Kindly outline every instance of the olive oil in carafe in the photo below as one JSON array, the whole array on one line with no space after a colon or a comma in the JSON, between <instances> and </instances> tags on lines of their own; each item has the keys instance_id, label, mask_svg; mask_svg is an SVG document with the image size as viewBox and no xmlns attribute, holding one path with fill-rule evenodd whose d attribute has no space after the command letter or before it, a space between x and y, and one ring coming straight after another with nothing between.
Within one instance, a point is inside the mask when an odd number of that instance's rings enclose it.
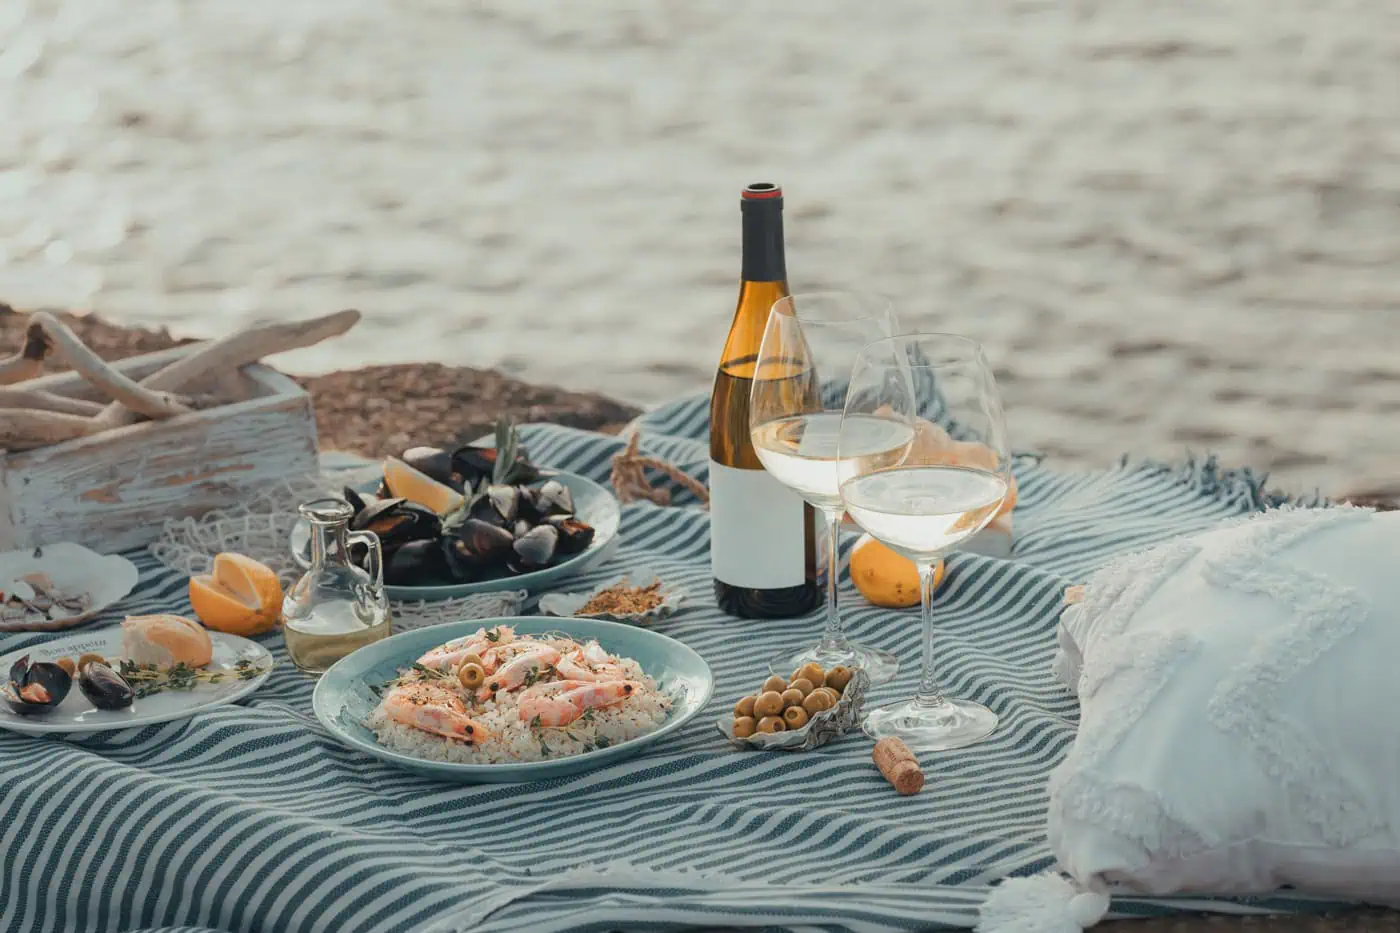
<instances>
[{"instance_id":1,"label":"olive oil in carafe","mask_svg":"<svg viewBox=\"0 0 1400 933\"><path fill-rule=\"evenodd\" d=\"M291 659L298 668L309 673L322 673L339 660L357 649L387 637L391 634L391 614L376 607L359 607L347 599L316 604L310 615L284 626L284 640Z\"/></svg>"}]
</instances>

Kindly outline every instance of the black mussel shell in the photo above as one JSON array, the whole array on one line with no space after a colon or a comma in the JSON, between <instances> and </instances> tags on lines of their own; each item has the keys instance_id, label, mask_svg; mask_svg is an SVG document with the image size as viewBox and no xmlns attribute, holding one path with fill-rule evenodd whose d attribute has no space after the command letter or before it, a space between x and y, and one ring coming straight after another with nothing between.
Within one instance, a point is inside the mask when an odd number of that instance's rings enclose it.
<instances>
[{"instance_id":1,"label":"black mussel shell","mask_svg":"<svg viewBox=\"0 0 1400 933\"><path fill-rule=\"evenodd\" d=\"M508 485L489 485L486 490L487 496L504 523L508 526L516 520L519 515L519 492L517 487Z\"/></svg>"},{"instance_id":2,"label":"black mussel shell","mask_svg":"<svg viewBox=\"0 0 1400 933\"><path fill-rule=\"evenodd\" d=\"M66 670L51 662L36 662L30 665L27 654L12 665L3 694L8 705L18 714L29 715L49 712L58 706L70 691L72 680Z\"/></svg>"},{"instance_id":3,"label":"black mussel shell","mask_svg":"<svg viewBox=\"0 0 1400 933\"><path fill-rule=\"evenodd\" d=\"M445 531L441 539L441 546L454 579L465 582L478 579L503 561L511 552L513 537L510 531L480 520L469 518Z\"/></svg>"},{"instance_id":4,"label":"black mussel shell","mask_svg":"<svg viewBox=\"0 0 1400 933\"><path fill-rule=\"evenodd\" d=\"M534 524L541 522L546 516L539 510L538 491L535 487L522 485L517 487L518 509L519 517Z\"/></svg>"},{"instance_id":5,"label":"black mussel shell","mask_svg":"<svg viewBox=\"0 0 1400 933\"><path fill-rule=\"evenodd\" d=\"M372 497L367 498L351 487L347 486L342 489L342 497L351 507L353 511L353 515L357 515L365 509L368 505L377 500Z\"/></svg>"},{"instance_id":6,"label":"black mussel shell","mask_svg":"<svg viewBox=\"0 0 1400 933\"><path fill-rule=\"evenodd\" d=\"M553 525L541 525L534 528L514 541L513 548L521 566L530 569L537 569L546 566L554 557L559 539L559 531Z\"/></svg>"},{"instance_id":7,"label":"black mussel shell","mask_svg":"<svg viewBox=\"0 0 1400 933\"><path fill-rule=\"evenodd\" d=\"M490 497L483 492L476 495L469 501L466 514L469 518L495 525L502 526L503 522Z\"/></svg>"},{"instance_id":8,"label":"black mussel shell","mask_svg":"<svg viewBox=\"0 0 1400 933\"><path fill-rule=\"evenodd\" d=\"M570 515L550 517L548 524L556 528L559 534L557 549L560 554L567 555L574 554L587 548L594 538L595 530L592 526Z\"/></svg>"},{"instance_id":9,"label":"black mussel shell","mask_svg":"<svg viewBox=\"0 0 1400 933\"><path fill-rule=\"evenodd\" d=\"M410 541L434 539L441 533L441 522L437 514L428 508L400 498L378 500L370 504L351 521L352 530L372 532L378 536L386 553Z\"/></svg>"},{"instance_id":10,"label":"black mussel shell","mask_svg":"<svg viewBox=\"0 0 1400 933\"><path fill-rule=\"evenodd\" d=\"M131 706L135 697L134 691L129 682L119 673L106 664L93 661L85 665L79 673L78 682L81 691L96 708L104 710L121 710Z\"/></svg>"},{"instance_id":11,"label":"black mussel shell","mask_svg":"<svg viewBox=\"0 0 1400 933\"><path fill-rule=\"evenodd\" d=\"M460 473L467 485L475 486L484 480L490 482L494 475L498 453L495 447L483 447L468 445L457 449L452 453L453 469ZM541 478L538 468L529 461L524 447L517 447L516 458L509 480L514 483L529 483Z\"/></svg>"},{"instance_id":12,"label":"black mussel shell","mask_svg":"<svg viewBox=\"0 0 1400 933\"><path fill-rule=\"evenodd\" d=\"M392 498L392 494L389 489L385 480L381 479L374 493L375 498L380 499L385 499Z\"/></svg>"},{"instance_id":13,"label":"black mussel shell","mask_svg":"<svg viewBox=\"0 0 1400 933\"><path fill-rule=\"evenodd\" d=\"M390 585L403 586L415 586L438 585L452 581L453 574L439 541L435 539L409 541L399 547L388 559L385 568L385 582Z\"/></svg>"},{"instance_id":14,"label":"black mussel shell","mask_svg":"<svg viewBox=\"0 0 1400 933\"><path fill-rule=\"evenodd\" d=\"M405 463L438 482L448 486L458 492L464 492L466 479L463 473L455 468L452 454L439 448L424 446L419 446L404 451L400 459Z\"/></svg>"},{"instance_id":15,"label":"black mussel shell","mask_svg":"<svg viewBox=\"0 0 1400 933\"><path fill-rule=\"evenodd\" d=\"M537 489L535 495L536 501L535 505L537 513L544 517L556 515L570 514L574 513L574 505L571 493L567 486L555 479L547 481Z\"/></svg>"}]
</instances>

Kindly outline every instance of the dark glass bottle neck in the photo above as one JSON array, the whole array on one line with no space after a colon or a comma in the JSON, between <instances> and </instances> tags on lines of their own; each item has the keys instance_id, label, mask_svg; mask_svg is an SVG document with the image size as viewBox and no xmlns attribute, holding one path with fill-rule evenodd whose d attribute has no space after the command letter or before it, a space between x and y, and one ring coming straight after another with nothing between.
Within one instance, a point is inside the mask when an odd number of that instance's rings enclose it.
<instances>
[{"instance_id":1,"label":"dark glass bottle neck","mask_svg":"<svg viewBox=\"0 0 1400 933\"><path fill-rule=\"evenodd\" d=\"M786 281L786 273L782 216L782 203L780 199L746 200L741 202L743 226L742 280L758 282Z\"/></svg>"}]
</instances>

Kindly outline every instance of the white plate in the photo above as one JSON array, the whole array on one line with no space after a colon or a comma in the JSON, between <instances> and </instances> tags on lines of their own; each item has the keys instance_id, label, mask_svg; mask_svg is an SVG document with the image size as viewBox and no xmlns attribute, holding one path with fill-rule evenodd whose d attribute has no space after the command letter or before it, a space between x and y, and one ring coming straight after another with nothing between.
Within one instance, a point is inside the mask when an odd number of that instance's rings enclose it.
<instances>
[{"instance_id":1,"label":"white plate","mask_svg":"<svg viewBox=\"0 0 1400 933\"><path fill-rule=\"evenodd\" d=\"M0 590L13 579L30 572L41 572L47 575L58 590L67 595L87 594L90 600L88 608L79 614L44 620L37 617L12 622L0 621L0 631L47 630L70 627L88 619L128 595L139 580L139 571L132 562L118 555L102 555L76 543L59 542L36 549L17 550L0 553Z\"/></svg>"},{"instance_id":2,"label":"white plate","mask_svg":"<svg viewBox=\"0 0 1400 933\"><path fill-rule=\"evenodd\" d=\"M200 684L190 691L164 691L137 700L127 710L109 711L94 709L75 682L67 697L50 713L23 716L13 712L7 704L0 702L0 728L31 735L54 733L87 733L130 728L184 718L206 709L232 702L254 691L265 682L274 663L273 656L259 644L243 637L210 631L213 649L210 669L232 669L239 660L246 660L267 670L250 680L233 679L220 684ZM77 634L0 656L0 678L8 678L10 668L16 660L27 654L31 661L52 661L65 656L75 659L83 653L96 652L115 664L121 657L121 626L112 626L95 632Z\"/></svg>"}]
</instances>

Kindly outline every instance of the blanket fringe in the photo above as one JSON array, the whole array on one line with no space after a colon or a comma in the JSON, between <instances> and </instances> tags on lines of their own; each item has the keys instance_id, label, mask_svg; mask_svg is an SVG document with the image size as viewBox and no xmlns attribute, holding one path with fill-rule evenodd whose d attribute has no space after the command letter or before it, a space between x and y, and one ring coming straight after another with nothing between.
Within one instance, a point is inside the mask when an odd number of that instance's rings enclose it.
<instances>
[{"instance_id":1,"label":"blanket fringe","mask_svg":"<svg viewBox=\"0 0 1400 933\"><path fill-rule=\"evenodd\" d=\"M1204 497L1227 503L1238 503L1254 511L1262 511L1286 505L1308 508L1326 508L1337 504L1318 492L1296 495L1266 488L1269 473L1256 471L1248 467L1224 468L1215 454L1200 455L1188 454L1183 462L1174 465L1154 460L1135 461L1126 453L1120 460L1120 468L1133 472L1168 478Z\"/></svg>"}]
</instances>

